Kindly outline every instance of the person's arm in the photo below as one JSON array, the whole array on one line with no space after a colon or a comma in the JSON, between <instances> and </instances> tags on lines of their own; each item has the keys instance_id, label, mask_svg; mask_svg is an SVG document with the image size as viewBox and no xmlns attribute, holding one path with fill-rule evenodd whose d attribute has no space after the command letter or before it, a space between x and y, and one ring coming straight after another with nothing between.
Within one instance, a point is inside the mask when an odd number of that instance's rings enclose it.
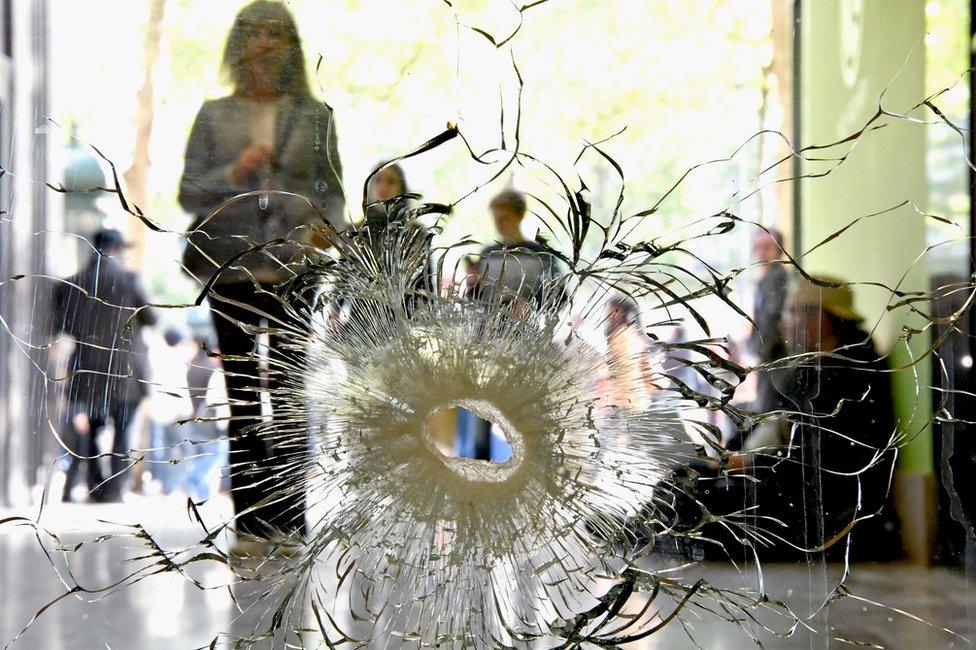
<instances>
[{"instance_id":1,"label":"person's arm","mask_svg":"<svg viewBox=\"0 0 976 650\"><path fill-rule=\"evenodd\" d=\"M568 303L570 299L570 293L567 284L568 275L564 270L560 261L554 255L548 255L550 262L549 271L552 284L553 282L554 291L557 292L555 304L558 310L562 310Z\"/></svg>"},{"instance_id":2,"label":"person's arm","mask_svg":"<svg viewBox=\"0 0 976 650\"><path fill-rule=\"evenodd\" d=\"M64 331L65 327L66 312L64 291L66 286L62 280L57 280L55 285L51 294L51 307L50 312L51 316L47 334L51 340L57 339Z\"/></svg>"},{"instance_id":3,"label":"person's arm","mask_svg":"<svg viewBox=\"0 0 976 650\"><path fill-rule=\"evenodd\" d=\"M321 111L322 117L317 119L317 127L327 143L325 154L318 157L318 172L316 176L316 191L322 186L317 183L322 180L325 184L322 191L316 198L316 202L326 215L332 225L340 230L345 222L345 201L342 183L342 166L339 154L336 123L333 110L323 107Z\"/></svg>"},{"instance_id":4,"label":"person's arm","mask_svg":"<svg viewBox=\"0 0 976 650\"><path fill-rule=\"evenodd\" d=\"M651 359L650 349L646 349L640 358L640 369L641 379L644 388L647 393L651 395L655 395L661 391L661 387L654 382L655 374ZM638 334L643 337L647 336L642 330L638 330Z\"/></svg>"},{"instance_id":5,"label":"person's arm","mask_svg":"<svg viewBox=\"0 0 976 650\"><path fill-rule=\"evenodd\" d=\"M471 279L467 286L464 296L466 300L473 302L482 302L490 300L495 292L492 281L489 278L489 267L492 262L491 257L494 253L503 249L501 245L497 243L483 246L478 253L477 273Z\"/></svg>"},{"instance_id":6,"label":"person's arm","mask_svg":"<svg viewBox=\"0 0 976 650\"><path fill-rule=\"evenodd\" d=\"M234 160L224 164L219 163L217 157L217 149L220 145L215 139L213 123L215 117L211 105L205 103L197 114L186 146L184 171L181 179L178 200L184 210L194 215L207 215L228 198L248 190L247 188L236 185L233 181Z\"/></svg>"},{"instance_id":7,"label":"person's arm","mask_svg":"<svg viewBox=\"0 0 976 650\"><path fill-rule=\"evenodd\" d=\"M558 258L547 250L546 245L536 241L536 245L529 248L541 259L541 277L535 292L534 301L537 307L541 307L548 300L555 305L558 312L569 302L569 293L566 284L566 275Z\"/></svg>"},{"instance_id":8,"label":"person's arm","mask_svg":"<svg viewBox=\"0 0 976 650\"><path fill-rule=\"evenodd\" d=\"M326 106L312 99L300 100L295 110L299 113L299 126L295 127L294 134L285 138L285 145L296 137L306 139L297 145L309 148L311 155L298 156L299 163L280 160L281 166L276 172L278 189L301 195L307 199L326 216L330 224L340 231L345 227L345 200L342 189L342 164L339 158L339 144L332 112ZM318 215L301 202L288 198L284 203L303 213L306 224L318 222Z\"/></svg>"},{"instance_id":9,"label":"person's arm","mask_svg":"<svg viewBox=\"0 0 976 650\"><path fill-rule=\"evenodd\" d=\"M333 112L329 109L321 109L326 116L324 120L324 136L327 143L326 154L317 157L317 170L314 188L318 193L313 200L325 216L329 224L337 231L342 231L346 226L345 204L344 191L342 185L342 167L338 149L336 126ZM335 243L327 233L316 230L312 233L311 243L321 249L329 248ZM318 191L321 187L325 191Z\"/></svg>"}]
</instances>

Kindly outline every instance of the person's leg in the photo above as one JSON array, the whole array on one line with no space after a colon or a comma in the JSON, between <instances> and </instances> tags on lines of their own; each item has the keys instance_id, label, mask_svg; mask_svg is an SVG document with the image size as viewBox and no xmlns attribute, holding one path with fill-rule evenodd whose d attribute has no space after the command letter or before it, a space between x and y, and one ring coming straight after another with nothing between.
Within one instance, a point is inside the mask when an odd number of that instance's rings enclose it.
<instances>
[{"instance_id":1,"label":"person's leg","mask_svg":"<svg viewBox=\"0 0 976 650\"><path fill-rule=\"evenodd\" d=\"M237 529L241 532L260 537L267 536L266 515L262 509L253 510L265 495L263 482L271 477L267 467L268 454L264 440L249 429L261 420L260 390L260 370L257 358L255 336L241 328L242 324L257 325L258 317L247 310L220 299L221 295L230 300L250 303L254 290L249 287L218 287L218 297L211 297L213 320L219 346L231 415L228 425L230 479Z\"/></svg>"},{"instance_id":2,"label":"person's leg","mask_svg":"<svg viewBox=\"0 0 976 650\"><path fill-rule=\"evenodd\" d=\"M104 480L104 475L101 468L101 460L97 442L98 435L104 427L106 421L103 415L93 412L89 417L89 428L84 444L81 445L83 449L82 454L86 456L89 497L96 500L103 498L104 488L102 484Z\"/></svg>"},{"instance_id":3,"label":"person's leg","mask_svg":"<svg viewBox=\"0 0 976 650\"><path fill-rule=\"evenodd\" d=\"M278 329L282 334L269 336L269 362L268 385L272 410L272 418L275 425L275 437L268 442L272 473L288 478L269 485L268 495L274 500L274 504L270 506L268 520L283 532L304 535L307 531L305 517L306 512L305 477L308 455L308 433L303 427L289 425L302 414L288 412L296 406L286 396L294 393L297 388L294 381L302 375L294 370L302 368L305 362L305 350L297 350L288 344L294 341L293 337L308 331L308 324L301 321L272 296L264 296L264 308L270 317L268 325ZM293 330L291 335L285 330Z\"/></svg>"},{"instance_id":4,"label":"person's leg","mask_svg":"<svg viewBox=\"0 0 976 650\"><path fill-rule=\"evenodd\" d=\"M154 420L150 422L150 445L149 458L152 462L149 465L149 470L154 480L159 481L161 485L165 486L170 467L166 462L169 458L169 450L166 449L165 436L162 425Z\"/></svg>"},{"instance_id":5,"label":"person's leg","mask_svg":"<svg viewBox=\"0 0 976 650\"><path fill-rule=\"evenodd\" d=\"M189 440L183 444L183 455L185 468L184 477L184 488L190 497L199 502L210 498L213 493L220 490L218 469L226 465L226 440L215 422L201 421L191 421L182 426L184 439ZM196 415L200 417L209 417L210 413L205 408Z\"/></svg>"},{"instance_id":6,"label":"person's leg","mask_svg":"<svg viewBox=\"0 0 976 650\"><path fill-rule=\"evenodd\" d=\"M483 460L492 460L491 422L483 419L468 409L460 407L456 409L458 414L456 452L459 457Z\"/></svg>"},{"instance_id":7,"label":"person's leg","mask_svg":"<svg viewBox=\"0 0 976 650\"><path fill-rule=\"evenodd\" d=\"M474 414L474 425L473 429L474 435L474 458L480 460L491 460L491 422L481 418Z\"/></svg>"},{"instance_id":8,"label":"person's leg","mask_svg":"<svg viewBox=\"0 0 976 650\"><path fill-rule=\"evenodd\" d=\"M475 436L476 416L470 411L462 407L456 408L457 418L457 426L455 450L456 455L461 458L475 458Z\"/></svg>"},{"instance_id":9,"label":"person's leg","mask_svg":"<svg viewBox=\"0 0 976 650\"><path fill-rule=\"evenodd\" d=\"M187 448L190 444L183 442L186 436L184 434L188 431L187 427L173 423L165 425L161 425L163 445L165 452L165 466L167 471L162 479L164 492L170 494L182 488L185 481L187 467L181 460L188 455Z\"/></svg>"},{"instance_id":10,"label":"person's leg","mask_svg":"<svg viewBox=\"0 0 976 650\"><path fill-rule=\"evenodd\" d=\"M130 447L129 442L129 425L139 403L125 402L114 407L111 415L114 427L112 449L110 460L110 467L111 475L105 486L105 493L107 498L114 501L121 500L128 482L127 470L133 464L128 455Z\"/></svg>"},{"instance_id":11,"label":"person's leg","mask_svg":"<svg viewBox=\"0 0 976 650\"><path fill-rule=\"evenodd\" d=\"M220 447L217 441L196 444L189 450L191 455L185 481L185 488L190 497L199 502L208 499L213 492L213 471L220 461Z\"/></svg>"},{"instance_id":12,"label":"person's leg","mask_svg":"<svg viewBox=\"0 0 976 650\"><path fill-rule=\"evenodd\" d=\"M65 473L65 482L62 495L62 500L66 502L71 501L71 492L77 480L78 473L81 467L82 463L80 456L85 454L83 447L86 438L76 429L71 419L71 413L62 430L62 434L64 438L64 442L67 447L66 451L68 464Z\"/></svg>"}]
</instances>

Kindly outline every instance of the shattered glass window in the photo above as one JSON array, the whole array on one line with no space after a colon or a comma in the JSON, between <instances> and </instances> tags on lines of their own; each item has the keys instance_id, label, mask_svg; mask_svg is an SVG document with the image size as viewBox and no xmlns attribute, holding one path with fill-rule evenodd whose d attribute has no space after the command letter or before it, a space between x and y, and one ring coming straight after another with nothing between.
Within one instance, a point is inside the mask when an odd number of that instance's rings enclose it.
<instances>
[{"instance_id":1,"label":"shattered glass window","mask_svg":"<svg viewBox=\"0 0 976 650\"><path fill-rule=\"evenodd\" d=\"M584 647L951 647L971 645L974 562L971 423L973 259L969 4L956 0L735 1L431 0L427 2L6 0L0 10L0 640L11 647Z\"/></svg>"}]
</instances>

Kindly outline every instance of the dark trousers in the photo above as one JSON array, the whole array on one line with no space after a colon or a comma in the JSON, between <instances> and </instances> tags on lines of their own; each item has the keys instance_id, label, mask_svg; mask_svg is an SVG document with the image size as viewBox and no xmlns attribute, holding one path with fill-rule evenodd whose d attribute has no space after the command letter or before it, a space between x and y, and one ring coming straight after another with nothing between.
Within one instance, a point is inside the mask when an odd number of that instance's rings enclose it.
<instances>
[{"instance_id":1,"label":"dark trousers","mask_svg":"<svg viewBox=\"0 0 976 650\"><path fill-rule=\"evenodd\" d=\"M128 428L133 414L138 407L138 403L126 402L109 409L108 413L89 413L89 430L86 435L76 431L69 418L68 429L71 435L72 451L78 456L72 455L67 470L63 496L64 500L69 500L71 491L75 483L82 464L87 464L87 485L92 498L97 501L117 501L121 499L126 481L125 471L130 463L126 455L129 447ZM105 427L109 420L113 422L114 430L110 461L110 474L107 480L102 472L97 444L97 435ZM85 407L72 409L71 414L86 411Z\"/></svg>"},{"instance_id":2,"label":"dark trousers","mask_svg":"<svg viewBox=\"0 0 976 650\"><path fill-rule=\"evenodd\" d=\"M274 334L276 329L287 327L304 329L274 296L261 293L248 284L218 285L210 301L223 366L231 417L228 427L231 473L231 490L238 531L265 538L276 532L305 534L304 460L307 448L303 432L287 426L277 429L274 437L254 431L254 425L262 421L261 393L269 392L273 423L281 426L284 409L280 392L287 390L287 372L283 372L279 364L284 363L293 368L301 367L304 354L282 349L284 337ZM255 334L247 327L271 327L268 348L270 371L263 373L260 367ZM248 307L237 306L230 301L242 303Z\"/></svg>"}]
</instances>

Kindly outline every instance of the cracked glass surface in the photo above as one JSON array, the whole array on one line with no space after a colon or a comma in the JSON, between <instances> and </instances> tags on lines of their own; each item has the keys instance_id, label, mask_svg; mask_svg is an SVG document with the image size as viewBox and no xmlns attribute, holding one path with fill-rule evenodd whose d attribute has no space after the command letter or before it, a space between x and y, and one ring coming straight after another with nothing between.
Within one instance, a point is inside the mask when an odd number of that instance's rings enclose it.
<instances>
[{"instance_id":1,"label":"cracked glass surface","mask_svg":"<svg viewBox=\"0 0 976 650\"><path fill-rule=\"evenodd\" d=\"M20 439L4 430L9 458L31 457L37 470L0 520L0 532L24 530L55 582L31 611L3 628L4 642L29 643L70 598L93 605L159 584L184 585L222 605L226 620L203 620L188 645L306 647L619 647L627 644L748 647L749 643L885 644L876 629L836 625L836 616L878 616L898 631L928 628L940 643L970 644L966 633L857 578L862 567L903 558L894 496L897 460L935 428L947 513L965 529L961 549L948 549L972 576L970 503L960 479L972 466L953 451L966 445L970 304L968 205L960 207L958 176L969 166L965 67L929 74L920 93L900 86L919 55L908 42L891 56L908 62L879 90L857 89L859 58L842 59L842 77L863 110L838 115L838 133L807 142L796 137L786 109L781 4L713 2L695 8L571 2L431 2L420 8L261 2L205 12L189 3L154 1L126 17L140 27L101 46L118 56L125 42L144 53L123 88L110 88L105 70L87 75L106 95L93 101L69 83L42 117L17 116L36 137L66 142L64 175L10 163L5 176L38 205L63 201L63 222L25 223L16 192L6 196L3 337L11 370L7 415L31 423ZM779 231L795 200L844 176L860 152L901 138L928 141L931 206L902 187L898 156L874 164L897 187L839 220L788 240ZM101 143L97 109L126 92L135 138ZM886 251L869 240L890 229L922 235L879 275L872 260ZM222 57L234 94L199 105ZM850 2L839 30L855 41L867 3ZM124 501L125 509L63 510L61 495L90 502ZM60 5L48 20L63 40L79 15ZM111 420L136 434L93 441L90 431ZM602 47L597 37L611 21L628 37ZM956 9L947 1L928 11L935 29ZM167 508L187 515L177 535L164 522ZM180 495L176 509L150 497L154 491ZM294 13L305 49L289 41ZM5 482L24 472L7 460Z\"/></svg>"}]
</instances>

